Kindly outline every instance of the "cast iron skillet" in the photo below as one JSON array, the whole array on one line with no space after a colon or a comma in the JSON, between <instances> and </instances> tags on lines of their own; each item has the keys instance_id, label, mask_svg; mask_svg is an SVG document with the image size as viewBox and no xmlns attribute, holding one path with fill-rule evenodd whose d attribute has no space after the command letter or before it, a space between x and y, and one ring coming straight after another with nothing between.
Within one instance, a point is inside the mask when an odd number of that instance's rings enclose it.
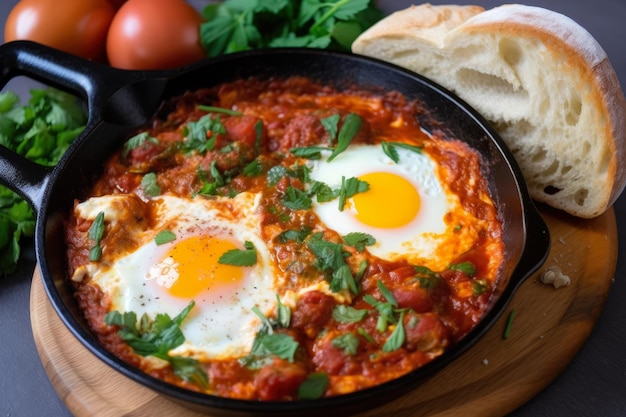
<instances>
[{"instance_id":1,"label":"cast iron skillet","mask_svg":"<svg viewBox=\"0 0 626 417\"><path fill-rule=\"evenodd\" d=\"M389 64L359 56L308 49L279 49L232 54L171 71L121 71L65 54L34 43L19 41L0 46L0 88L15 76L22 75L77 95L85 101L88 112L87 129L72 145L55 168L44 168L0 147L0 182L19 193L34 209L37 219L35 235L36 256L45 289L50 301L66 326L96 357L128 377L191 408L227 415L317 415L321 412L342 415L373 408L411 390L464 352L481 337L501 314L518 286L544 262L550 245L549 232L530 199L520 172L509 151L489 124L463 102L441 87L420 76ZM76 305L66 279L65 246L63 236L63 217L70 211L74 199L83 197L84 190L100 172L104 159L126 139L131 130L150 119L163 100L197 88L210 86L241 77L256 76L260 77L305 75L339 87L354 84L373 90L397 90L421 103L425 111L417 116L425 129L463 140L482 153L486 162L484 172L504 226L506 257L501 280L488 313L472 332L436 360L417 370L398 379L370 389L329 399L268 403L226 399L197 393L172 386L148 376L127 365L102 348L87 327Z\"/></svg>"}]
</instances>

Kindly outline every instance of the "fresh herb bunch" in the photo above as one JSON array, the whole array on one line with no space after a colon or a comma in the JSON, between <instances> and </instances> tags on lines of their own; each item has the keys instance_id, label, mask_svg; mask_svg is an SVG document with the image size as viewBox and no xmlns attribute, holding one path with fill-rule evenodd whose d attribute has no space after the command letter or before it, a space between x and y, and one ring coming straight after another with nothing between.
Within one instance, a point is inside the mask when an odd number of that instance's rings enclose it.
<instances>
[{"instance_id":1,"label":"fresh herb bunch","mask_svg":"<svg viewBox=\"0 0 626 417\"><path fill-rule=\"evenodd\" d=\"M223 2L206 6L202 13L205 21L200 28L201 42L209 56L252 49L274 47L307 47L349 51L352 43L358 35L383 17L383 12L370 0L276 0L272 1L250 0L227 0Z\"/></svg>"},{"instance_id":2,"label":"fresh herb bunch","mask_svg":"<svg viewBox=\"0 0 626 417\"><path fill-rule=\"evenodd\" d=\"M0 94L0 145L5 147L41 165L52 166L56 164L72 141L83 131L86 121L86 115L79 101L73 95L51 88L31 90L29 101L25 104L20 104L20 98L15 92L7 91ZM0 275L10 274L15 270L21 252L20 241L22 237L31 237L34 231L35 219L32 210L22 198L4 186L0 186Z\"/></svg>"}]
</instances>

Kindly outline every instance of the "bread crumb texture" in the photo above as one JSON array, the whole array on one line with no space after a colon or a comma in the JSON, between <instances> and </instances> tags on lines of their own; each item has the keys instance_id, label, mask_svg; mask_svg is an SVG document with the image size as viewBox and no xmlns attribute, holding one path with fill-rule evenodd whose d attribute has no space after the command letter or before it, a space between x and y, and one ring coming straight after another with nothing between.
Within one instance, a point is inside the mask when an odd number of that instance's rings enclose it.
<instances>
[{"instance_id":1,"label":"bread crumb texture","mask_svg":"<svg viewBox=\"0 0 626 417\"><path fill-rule=\"evenodd\" d=\"M591 34L573 20L563 15L543 8L520 5L507 5L488 10L475 6L435 6L424 4L393 13L362 34L353 44L353 52L382 59L412 70L451 90L491 122L513 154L523 174L531 195L534 199L583 218L591 218L603 213L621 193L626 182L626 104L621 86L605 52Z\"/></svg>"},{"instance_id":2,"label":"bread crumb texture","mask_svg":"<svg viewBox=\"0 0 626 417\"><path fill-rule=\"evenodd\" d=\"M552 266L545 269L540 276L540 280L543 284L552 285L557 288L570 285L571 281L570 277L562 272L560 268L556 266Z\"/></svg>"}]
</instances>

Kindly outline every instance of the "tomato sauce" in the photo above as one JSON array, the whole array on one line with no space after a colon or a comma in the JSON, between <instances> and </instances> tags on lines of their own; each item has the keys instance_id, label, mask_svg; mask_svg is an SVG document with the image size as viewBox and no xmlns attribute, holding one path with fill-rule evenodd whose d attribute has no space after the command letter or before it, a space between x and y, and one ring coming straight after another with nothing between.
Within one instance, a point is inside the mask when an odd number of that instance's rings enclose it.
<instances>
[{"instance_id":1,"label":"tomato sauce","mask_svg":"<svg viewBox=\"0 0 626 417\"><path fill-rule=\"evenodd\" d=\"M284 231L321 231L324 241L342 245L347 264L357 280L358 292L345 301L327 292L314 289L300 294L291 309L290 325L272 330L290 337L299 344L293 361L277 356L267 358L260 367L250 367L238 357L204 363L209 383L205 389L181 379L167 366L155 367L134 352L117 334L117 328L103 323L110 300L86 278L74 280L78 303L101 342L119 357L157 377L188 388L227 397L271 401L301 398L300 387L314 375L328 382L318 396L332 396L360 390L399 377L431 361L467 334L482 318L495 287L504 253L501 223L489 195L479 154L460 141L432 136L422 131L416 117L417 105L396 92L379 95L359 90L339 91L298 76L286 80L240 80L209 89L190 92L165 103L160 115L138 133L146 139L119 150L106 163L104 173L94 185L89 196L141 193L141 183L147 173L155 173L160 192L187 197L202 195L208 179L214 179L214 170L228 175L228 182L209 190L214 196L228 196L245 191L262 192L262 231L277 269L287 276L281 291L298 291L301 280L321 277L317 255L297 238L284 238ZM305 184L301 176L284 175L272 182L267 171L276 166L294 167L299 158L289 151L297 147L328 146L331 135L319 120L337 114L343 117L349 113L358 114L362 121L350 144L374 144L399 138L424 150L439 166L438 175L458 197L462 207L476 218L476 238L469 250L448 264L465 266L434 271L405 261L386 261L344 244L337 232L326 229L312 210L285 210L280 204L288 189L305 190ZM67 223L68 260L72 277L87 262L90 243L85 222L70 216ZM184 140L204 117L209 127L192 150ZM104 240L106 247L124 246L124 233ZM129 223L150 222L150 209L145 207ZM255 163L261 174L250 175Z\"/></svg>"}]
</instances>

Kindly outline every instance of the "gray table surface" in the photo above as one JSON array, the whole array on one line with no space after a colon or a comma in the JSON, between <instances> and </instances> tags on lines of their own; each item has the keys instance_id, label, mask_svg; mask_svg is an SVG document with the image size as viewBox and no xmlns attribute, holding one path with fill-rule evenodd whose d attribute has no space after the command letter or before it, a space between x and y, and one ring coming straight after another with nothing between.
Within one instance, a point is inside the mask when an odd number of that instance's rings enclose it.
<instances>
[{"instance_id":1,"label":"gray table surface","mask_svg":"<svg viewBox=\"0 0 626 417\"><path fill-rule=\"evenodd\" d=\"M538 395L511 414L515 417L538 416L599 416L606 417L626 415L626 250L620 246L614 283L597 324L585 344L567 368ZM30 281L35 263L32 249L26 249L16 274L0 279L0 417L37 416L63 417L72 415L54 390L44 371L35 347L30 325L29 308ZM607 52L619 76L622 86L626 86L626 0L598 0L594 1L574 0L533 0L526 3L552 9L568 15L592 33ZM614 206L617 221L619 241L626 239L626 192ZM385 0L378 2L386 12L409 6L410 1ZM0 16L2 23L17 0L0 0ZM497 6L500 2L483 0L467 1L455 0L459 4L479 4L486 8ZM192 2L200 7L209 2L196 0ZM438 1L430 1L434 4L443 3Z\"/></svg>"}]
</instances>

